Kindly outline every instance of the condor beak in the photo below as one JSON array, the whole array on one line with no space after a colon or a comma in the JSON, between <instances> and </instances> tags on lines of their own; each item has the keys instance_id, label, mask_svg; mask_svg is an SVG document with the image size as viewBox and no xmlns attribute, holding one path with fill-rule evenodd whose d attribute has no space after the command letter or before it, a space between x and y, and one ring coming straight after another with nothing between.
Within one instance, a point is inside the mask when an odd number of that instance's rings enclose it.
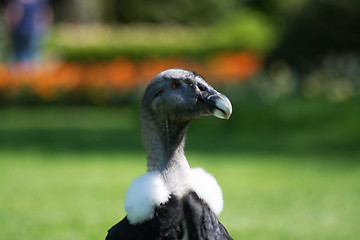
<instances>
[{"instance_id":1,"label":"condor beak","mask_svg":"<svg viewBox=\"0 0 360 240\"><path fill-rule=\"evenodd\" d=\"M232 112L232 107L231 103L227 97L223 95L218 93L218 94L211 95L207 98L207 102L212 108L212 114L216 117L223 119L229 119L230 116Z\"/></svg>"},{"instance_id":2,"label":"condor beak","mask_svg":"<svg viewBox=\"0 0 360 240\"><path fill-rule=\"evenodd\" d=\"M210 91L212 92L208 92L200 94L198 99L205 104L206 107L210 113L210 114L222 119L229 119L230 116L232 112L232 107L231 103L228 98L224 95L219 93L214 90Z\"/></svg>"}]
</instances>

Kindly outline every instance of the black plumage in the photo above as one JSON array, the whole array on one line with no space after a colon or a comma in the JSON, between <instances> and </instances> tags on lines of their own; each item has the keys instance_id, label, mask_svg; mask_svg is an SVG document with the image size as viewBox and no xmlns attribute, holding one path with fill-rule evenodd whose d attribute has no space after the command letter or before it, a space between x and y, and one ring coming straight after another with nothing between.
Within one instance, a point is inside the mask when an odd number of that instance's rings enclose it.
<instances>
[{"instance_id":1,"label":"black plumage","mask_svg":"<svg viewBox=\"0 0 360 240\"><path fill-rule=\"evenodd\" d=\"M125 205L127 216L109 230L106 240L140 240L144 239L155 240L178 240L182 239L197 240L227 240L232 239L225 228L219 221L216 215L220 213L222 208L222 199L221 190L213 177L206 173L191 170L184 153L185 136L189 124L194 120L204 116L211 115L221 118L229 118L232 111L231 103L226 97L215 90L194 72L178 69L171 69L158 74L150 83L145 92L140 109L140 122L144 144L147 152L148 172L145 178L140 178L131 190ZM154 185L142 184L142 181L155 181ZM196 172L202 179L197 179L193 177ZM197 182L203 182L201 187L196 186ZM214 188L206 188L212 182ZM142 201L150 201L145 207ZM204 192L203 189L208 189L211 193ZM155 188L148 191L149 186ZM215 203L211 197L217 198ZM131 198L134 203L132 207Z\"/></svg>"},{"instance_id":2,"label":"black plumage","mask_svg":"<svg viewBox=\"0 0 360 240\"><path fill-rule=\"evenodd\" d=\"M183 218L182 203L176 196L172 195L167 203L156 207L154 213L154 217L142 223L134 225L130 224L126 216L122 221L121 221L110 229L106 238L106 240L139 240L152 239L156 240L165 239L171 240L182 239L184 232L182 221Z\"/></svg>"},{"instance_id":3,"label":"black plumage","mask_svg":"<svg viewBox=\"0 0 360 240\"><path fill-rule=\"evenodd\" d=\"M219 221L216 216L211 210L207 204L207 203L200 199L195 192L191 192L184 200L183 205L184 218L185 218L189 240L230 240L232 239L223 225Z\"/></svg>"},{"instance_id":4,"label":"black plumage","mask_svg":"<svg viewBox=\"0 0 360 240\"><path fill-rule=\"evenodd\" d=\"M159 206L155 209L154 218L148 220L138 225L131 225L126 217L121 221L115 225L109 230L106 240L144 240L148 239L159 240L181 240L186 233L189 240L230 240L232 239L223 225L219 221L207 204L207 203L200 199L195 192L191 192L187 196L180 200L175 196L173 194L167 203Z\"/></svg>"}]
</instances>

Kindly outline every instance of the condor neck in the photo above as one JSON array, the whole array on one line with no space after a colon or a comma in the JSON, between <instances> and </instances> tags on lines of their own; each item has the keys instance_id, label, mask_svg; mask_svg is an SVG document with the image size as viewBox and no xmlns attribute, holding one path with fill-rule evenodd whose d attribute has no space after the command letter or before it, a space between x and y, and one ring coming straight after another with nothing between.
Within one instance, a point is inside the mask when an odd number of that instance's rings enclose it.
<instances>
[{"instance_id":1,"label":"condor neck","mask_svg":"<svg viewBox=\"0 0 360 240\"><path fill-rule=\"evenodd\" d=\"M173 193L181 192L181 184L186 182L190 171L190 167L184 153L184 149L187 127L188 129L189 122L186 123L172 122L165 118L163 121L156 122L148 121L141 121L143 138L148 160L148 171L159 171L163 177L167 185Z\"/></svg>"}]
</instances>

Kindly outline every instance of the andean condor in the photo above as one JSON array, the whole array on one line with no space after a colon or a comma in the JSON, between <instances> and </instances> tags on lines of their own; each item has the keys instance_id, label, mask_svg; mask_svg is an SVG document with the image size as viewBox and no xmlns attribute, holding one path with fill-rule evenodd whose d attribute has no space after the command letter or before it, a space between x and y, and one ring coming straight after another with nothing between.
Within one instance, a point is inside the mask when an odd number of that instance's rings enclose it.
<instances>
[{"instance_id":1,"label":"andean condor","mask_svg":"<svg viewBox=\"0 0 360 240\"><path fill-rule=\"evenodd\" d=\"M228 119L232 112L232 106L227 97L219 93L200 76L193 72L180 69L170 69L160 73L151 81L146 90L142 100L140 112L140 121L143 139L147 154L148 168L147 173L135 179L128 190L125 200L126 217L109 230L106 240L139 240L143 239L156 240L168 239L173 240L181 239L198 240L225 240L232 239L225 228L217 218L223 207L222 192L214 177L200 168L191 169L184 153L184 147L187 128L192 121L201 117L211 115L224 119Z\"/></svg>"}]
</instances>

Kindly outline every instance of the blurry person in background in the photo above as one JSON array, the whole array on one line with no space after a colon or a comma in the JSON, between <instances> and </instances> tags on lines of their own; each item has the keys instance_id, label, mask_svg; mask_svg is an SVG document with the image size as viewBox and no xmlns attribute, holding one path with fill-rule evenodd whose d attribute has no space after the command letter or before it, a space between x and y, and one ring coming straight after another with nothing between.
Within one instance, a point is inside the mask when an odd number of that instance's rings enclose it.
<instances>
[{"instance_id":1,"label":"blurry person in background","mask_svg":"<svg viewBox=\"0 0 360 240\"><path fill-rule=\"evenodd\" d=\"M41 59L41 52L44 34L53 21L53 11L48 0L9 0L9 1L4 10L4 21L9 34L11 49L11 53L10 62L17 66L21 66L22 70L31 70L35 63Z\"/></svg>"}]
</instances>

